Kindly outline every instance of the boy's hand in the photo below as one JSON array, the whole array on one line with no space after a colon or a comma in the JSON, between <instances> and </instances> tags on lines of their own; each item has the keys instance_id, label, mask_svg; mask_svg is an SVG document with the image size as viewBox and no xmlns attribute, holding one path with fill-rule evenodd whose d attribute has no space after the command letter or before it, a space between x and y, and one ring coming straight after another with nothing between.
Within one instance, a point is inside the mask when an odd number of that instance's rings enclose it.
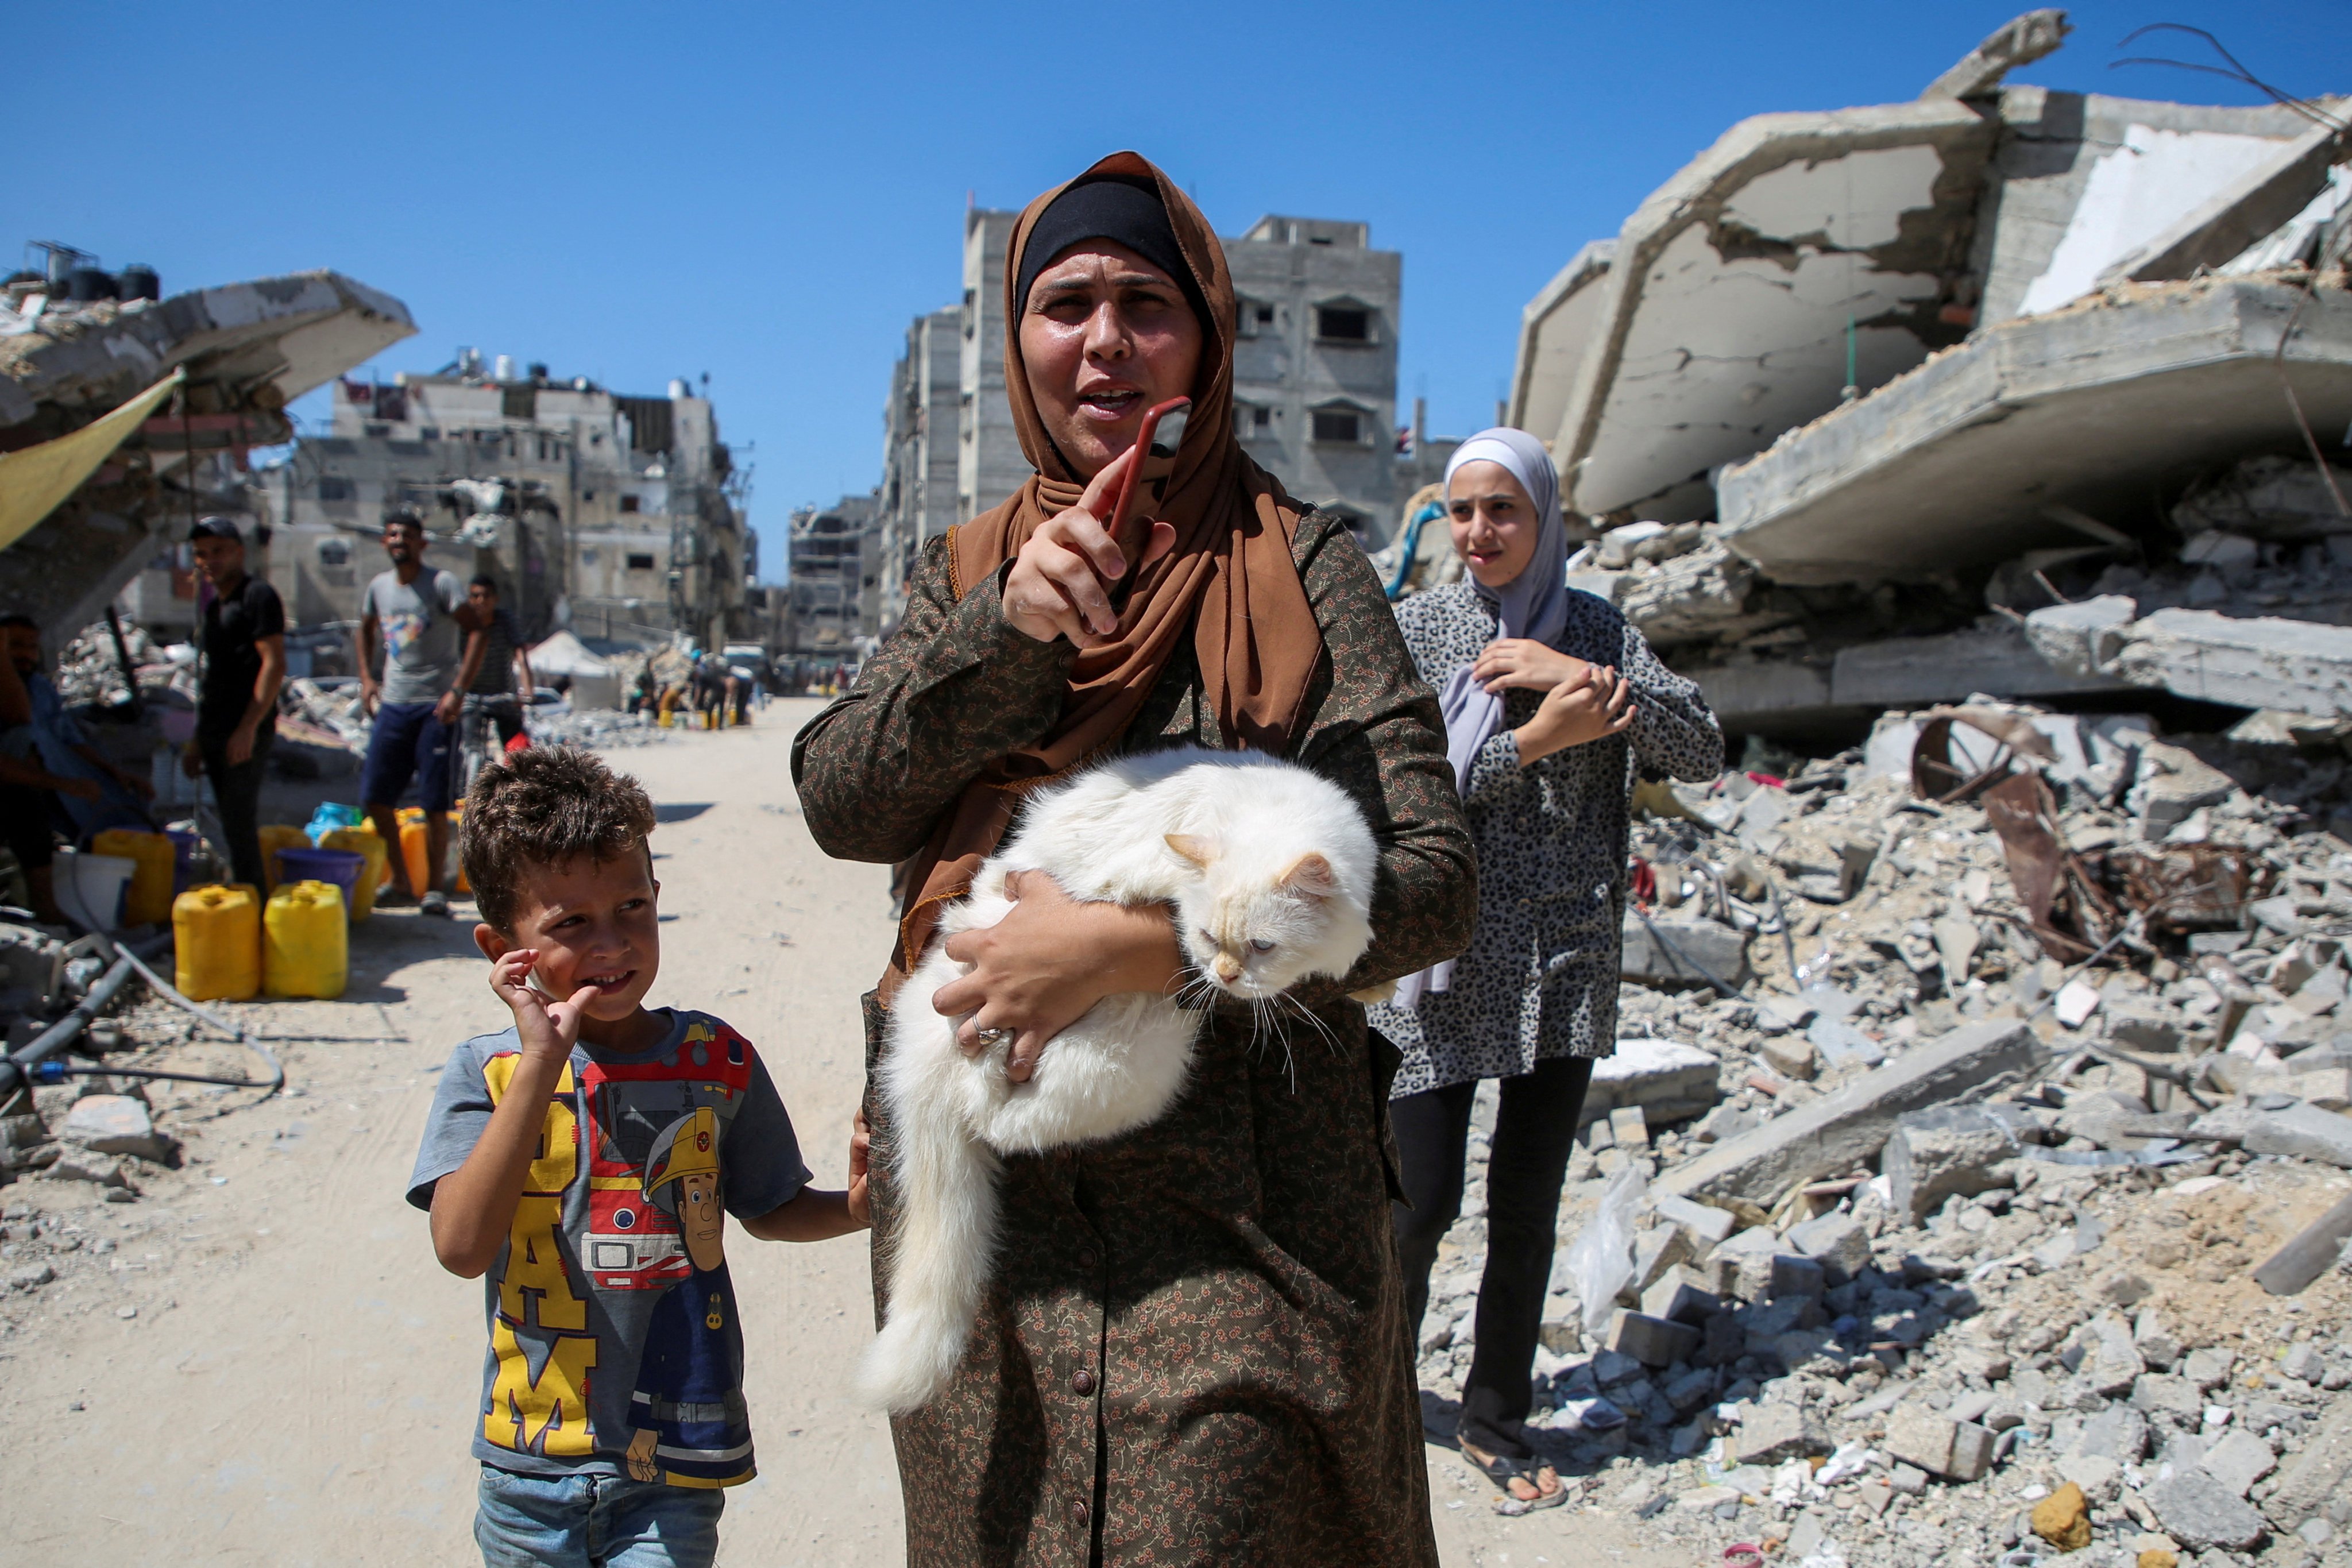
<instances>
[{"instance_id":1,"label":"boy's hand","mask_svg":"<svg viewBox=\"0 0 2352 1568\"><path fill-rule=\"evenodd\" d=\"M636 1429L625 1455L625 1465L632 1479L643 1482L653 1482L661 1479L662 1470L656 1455L657 1434L653 1430Z\"/></svg>"},{"instance_id":2,"label":"boy's hand","mask_svg":"<svg viewBox=\"0 0 2352 1568\"><path fill-rule=\"evenodd\" d=\"M845 1195L849 1216L860 1226L870 1227L869 1175L871 1133L862 1105L854 1114L848 1168L848 1186Z\"/></svg>"},{"instance_id":3,"label":"boy's hand","mask_svg":"<svg viewBox=\"0 0 2352 1568\"><path fill-rule=\"evenodd\" d=\"M530 974L539 954L536 949L515 949L493 964L491 988L512 1011L525 1057L568 1057L579 1036L582 1010L597 989L592 985L580 988L569 1001L555 1001L530 984Z\"/></svg>"}]
</instances>

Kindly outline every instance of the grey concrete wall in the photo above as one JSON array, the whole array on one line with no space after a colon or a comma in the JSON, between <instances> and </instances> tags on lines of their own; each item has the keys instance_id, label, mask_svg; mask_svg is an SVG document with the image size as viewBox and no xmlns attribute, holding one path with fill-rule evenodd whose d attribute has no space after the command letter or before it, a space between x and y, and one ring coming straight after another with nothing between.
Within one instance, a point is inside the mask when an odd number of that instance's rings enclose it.
<instances>
[{"instance_id":1,"label":"grey concrete wall","mask_svg":"<svg viewBox=\"0 0 2352 1568\"><path fill-rule=\"evenodd\" d=\"M1004 389L1003 372L1006 324L1003 303L1006 256L1017 213L976 208L966 215L961 330L957 519L965 521L1000 502L1023 484L1033 471L1022 454Z\"/></svg>"}]
</instances>

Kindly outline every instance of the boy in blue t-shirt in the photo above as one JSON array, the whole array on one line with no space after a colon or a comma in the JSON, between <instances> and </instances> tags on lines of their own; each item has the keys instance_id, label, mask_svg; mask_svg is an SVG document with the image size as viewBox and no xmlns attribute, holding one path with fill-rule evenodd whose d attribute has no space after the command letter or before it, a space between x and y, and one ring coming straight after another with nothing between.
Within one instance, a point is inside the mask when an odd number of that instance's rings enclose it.
<instances>
[{"instance_id":1,"label":"boy in blue t-shirt","mask_svg":"<svg viewBox=\"0 0 2352 1568\"><path fill-rule=\"evenodd\" d=\"M865 1131L854 1132L847 1192L812 1189L790 1120L753 1047L721 1020L701 1013L642 1005L658 969L657 892L647 842L655 815L644 790L583 751L529 749L481 772L469 800L462 859L484 921L475 933L514 1026L459 1045L442 1075L407 1196L430 1213L436 1255L453 1274L486 1277L489 1342L474 1453L484 1466L475 1533L487 1564L709 1564L724 1490L755 1474L742 1390L742 1336L723 1247L725 1215L758 1239L819 1241L867 1226Z\"/></svg>"}]
</instances>

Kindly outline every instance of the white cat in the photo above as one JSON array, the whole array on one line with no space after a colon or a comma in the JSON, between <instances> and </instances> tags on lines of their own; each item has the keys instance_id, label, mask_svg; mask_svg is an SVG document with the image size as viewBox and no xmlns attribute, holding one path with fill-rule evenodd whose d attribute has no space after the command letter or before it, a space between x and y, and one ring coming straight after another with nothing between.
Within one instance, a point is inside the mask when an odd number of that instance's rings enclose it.
<instances>
[{"instance_id":1,"label":"white cat","mask_svg":"<svg viewBox=\"0 0 2352 1568\"><path fill-rule=\"evenodd\" d=\"M887 1156L899 1194L900 1226L890 1248L888 1321L861 1363L856 1391L866 1402L900 1413L929 1402L961 1361L997 1249L999 1156L1109 1138L1153 1121L1177 1099L1190 1070L1201 1014L1152 993L1108 996L1047 1044L1026 1083L1008 1079L1009 1040L968 1058L955 1038L962 1019L943 1017L930 1005L935 991L969 970L943 953L949 935L997 923L1013 906L1003 891L1009 872L1043 870L1076 900L1173 904L1181 944L1199 986L1269 1011L1287 987L1310 975L1344 976L1368 946L1378 847L1360 810L1346 793L1305 768L1259 753L1185 747L1113 761L1031 798L1015 833L979 871L968 898L944 911L934 945L894 1000L879 1088L893 1132Z\"/></svg>"}]
</instances>

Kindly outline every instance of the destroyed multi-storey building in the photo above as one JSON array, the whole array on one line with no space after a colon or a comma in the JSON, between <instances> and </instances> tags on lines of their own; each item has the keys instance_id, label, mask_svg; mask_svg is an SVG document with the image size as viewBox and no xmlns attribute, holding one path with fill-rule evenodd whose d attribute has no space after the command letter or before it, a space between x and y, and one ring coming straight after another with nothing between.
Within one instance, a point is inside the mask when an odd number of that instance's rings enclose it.
<instances>
[{"instance_id":1,"label":"destroyed multi-storey building","mask_svg":"<svg viewBox=\"0 0 2352 1568\"><path fill-rule=\"evenodd\" d=\"M871 494L844 496L833 506L803 508L791 517L789 579L779 649L787 655L856 664L872 645L881 616L880 500Z\"/></svg>"},{"instance_id":2,"label":"destroyed multi-storey building","mask_svg":"<svg viewBox=\"0 0 2352 1568\"><path fill-rule=\"evenodd\" d=\"M307 622L350 619L382 556L374 542L387 509L414 506L426 517L432 564L497 575L530 636L563 625L583 637L651 647L680 635L709 647L757 632L745 588L756 570L755 540L746 520L747 478L720 437L713 404L677 379L664 396L620 395L584 378L553 379L543 363L519 368L505 355L489 363L469 349L437 374L396 375L390 383L337 380L329 434L299 439L289 459L266 475L279 528L269 573L294 616Z\"/></svg>"},{"instance_id":3,"label":"destroyed multi-storey building","mask_svg":"<svg viewBox=\"0 0 2352 1568\"><path fill-rule=\"evenodd\" d=\"M2060 47L2063 13L2021 16L1912 102L1744 121L1640 205L1613 239L1585 247L1525 311L1511 416L1553 446L1574 512L1597 534L1577 583L1614 600L1738 731L1783 735L1853 733L1876 710L1987 692L2072 702L2152 692L2302 713L2352 715L2352 582L2344 437L2352 417L2352 305L2342 266L2352 226L2345 100L2220 108L2002 85L2003 73Z\"/></svg>"},{"instance_id":4,"label":"destroyed multi-storey building","mask_svg":"<svg viewBox=\"0 0 2352 1568\"><path fill-rule=\"evenodd\" d=\"M1404 498L1427 479L1428 444L1398 438L1396 383L1402 310L1402 255L1371 247L1366 223L1269 215L1223 242L1238 302L1234 420L1244 449L1297 496L1337 510L1369 549L1388 539ZM1026 480L1032 469L1021 453L1003 383L1005 259L1017 213L975 208L965 216L961 304L913 319L887 404L879 551L883 629L895 626L906 578L924 542L1000 502Z\"/></svg>"},{"instance_id":5,"label":"destroyed multi-storey building","mask_svg":"<svg viewBox=\"0 0 2352 1568\"><path fill-rule=\"evenodd\" d=\"M292 438L285 406L415 331L402 302L338 273L320 271L211 287L163 298L153 269L134 267L109 275L80 252L54 247L69 264L57 279L34 270L7 279L0 294L0 458L11 469L0 485L0 606L35 615L54 650L125 596L132 616L183 637L194 616L194 583L178 553L189 524L207 511L239 515L265 560L284 514L270 510L247 472L247 453Z\"/></svg>"}]
</instances>

